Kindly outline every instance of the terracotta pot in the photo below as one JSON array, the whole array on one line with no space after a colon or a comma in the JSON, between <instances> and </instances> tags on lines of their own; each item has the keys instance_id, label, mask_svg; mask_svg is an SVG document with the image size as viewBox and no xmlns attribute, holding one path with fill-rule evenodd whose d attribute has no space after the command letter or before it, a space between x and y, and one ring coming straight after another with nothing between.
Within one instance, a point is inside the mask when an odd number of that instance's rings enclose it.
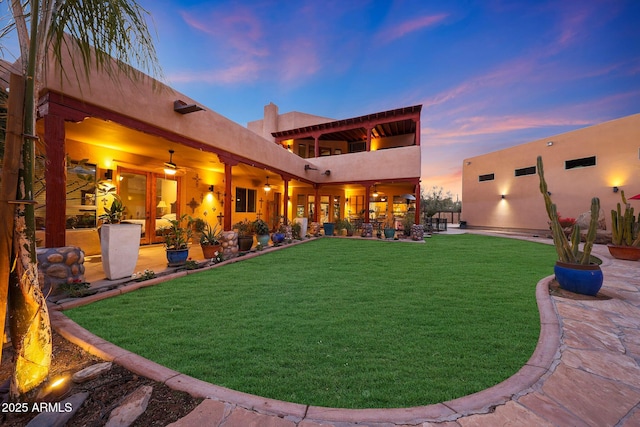
<instances>
[{"instance_id":1,"label":"terracotta pot","mask_svg":"<svg viewBox=\"0 0 640 427\"><path fill-rule=\"evenodd\" d=\"M640 260L640 247L626 246L608 245L609 252L613 257L617 259L635 261Z\"/></svg>"},{"instance_id":2,"label":"terracotta pot","mask_svg":"<svg viewBox=\"0 0 640 427\"><path fill-rule=\"evenodd\" d=\"M211 259L215 257L216 252L220 253L222 249L222 245L201 245L202 252L205 259Z\"/></svg>"}]
</instances>

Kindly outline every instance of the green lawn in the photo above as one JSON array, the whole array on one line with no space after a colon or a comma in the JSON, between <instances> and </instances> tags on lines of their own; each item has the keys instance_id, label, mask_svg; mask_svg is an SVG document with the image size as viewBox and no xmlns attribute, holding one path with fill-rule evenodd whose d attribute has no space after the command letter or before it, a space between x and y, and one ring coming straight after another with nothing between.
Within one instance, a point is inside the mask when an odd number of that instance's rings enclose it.
<instances>
[{"instance_id":1,"label":"green lawn","mask_svg":"<svg viewBox=\"0 0 640 427\"><path fill-rule=\"evenodd\" d=\"M352 408L408 407L435 403L470 394L495 385L518 371L532 355L539 335L539 316L535 300L535 283L552 272L556 254L552 246L510 239L475 235L437 235L422 244L353 239L321 239L181 278L65 312L69 317L96 334L116 344L173 369L211 383L270 398L313 405Z\"/></svg>"}]
</instances>

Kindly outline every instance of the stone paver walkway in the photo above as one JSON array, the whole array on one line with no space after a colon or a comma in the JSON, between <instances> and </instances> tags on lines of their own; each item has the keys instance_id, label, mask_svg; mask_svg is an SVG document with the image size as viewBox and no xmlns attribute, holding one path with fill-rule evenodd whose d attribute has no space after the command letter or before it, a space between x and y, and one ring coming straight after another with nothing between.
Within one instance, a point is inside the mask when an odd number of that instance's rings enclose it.
<instances>
[{"instance_id":1,"label":"stone paver walkway","mask_svg":"<svg viewBox=\"0 0 640 427\"><path fill-rule=\"evenodd\" d=\"M561 292L549 296L551 276L539 281L536 294L540 311L542 328L537 348L531 359L516 375L487 390L447 402L417 408L352 410L315 407L272 400L230 390L194 379L151 362L94 336L71 321L59 311L52 311L52 324L63 336L100 357L120 364L134 372L165 383L169 386L207 399L189 415L171 426L219 426L223 427L272 426L310 427L385 426L442 426L446 427L497 426L640 426L640 262L621 261L610 258L606 247L596 245L593 253L603 259L604 284L598 298L587 297L569 298Z\"/></svg>"}]
</instances>

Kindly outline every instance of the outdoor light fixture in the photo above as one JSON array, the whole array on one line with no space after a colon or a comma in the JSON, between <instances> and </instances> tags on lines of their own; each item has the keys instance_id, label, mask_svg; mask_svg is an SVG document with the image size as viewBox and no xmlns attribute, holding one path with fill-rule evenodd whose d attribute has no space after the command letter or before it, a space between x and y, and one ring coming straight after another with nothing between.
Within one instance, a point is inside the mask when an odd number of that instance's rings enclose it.
<instances>
[{"instance_id":1,"label":"outdoor light fixture","mask_svg":"<svg viewBox=\"0 0 640 427\"><path fill-rule=\"evenodd\" d=\"M188 104L185 102L180 100L176 100L175 102L174 100L174 111L179 113L182 114L187 114L198 111L204 110L205 109L195 104Z\"/></svg>"},{"instance_id":2,"label":"outdoor light fixture","mask_svg":"<svg viewBox=\"0 0 640 427\"><path fill-rule=\"evenodd\" d=\"M616 193L620 190L619 189L618 186L614 186L613 188L613 192Z\"/></svg>"},{"instance_id":3,"label":"outdoor light fixture","mask_svg":"<svg viewBox=\"0 0 640 427\"><path fill-rule=\"evenodd\" d=\"M214 185L210 185L208 188L209 192L214 192Z\"/></svg>"},{"instance_id":4,"label":"outdoor light fixture","mask_svg":"<svg viewBox=\"0 0 640 427\"><path fill-rule=\"evenodd\" d=\"M378 193L375 185L374 184L373 197L376 198L379 196L379 193Z\"/></svg>"},{"instance_id":5,"label":"outdoor light fixture","mask_svg":"<svg viewBox=\"0 0 640 427\"><path fill-rule=\"evenodd\" d=\"M331 172L330 170L325 170L323 174L326 176L329 176Z\"/></svg>"},{"instance_id":6,"label":"outdoor light fixture","mask_svg":"<svg viewBox=\"0 0 640 427\"><path fill-rule=\"evenodd\" d=\"M305 164L304 170L306 171L309 170L317 170L317 168L315 168L308 164Z\"/></svg>"},{"instance_id":7,"label":"outdoor light fixture","mask_svg":"<svg viewBox=\"0 0 640 427\"><path fill-rule=\"evenodd\" d=\"M111 181L113 177L113 170L111 169L107 169L104 175L106 180Z\"/></svg>"},{"instance_id":8,"label":"outdoor light fixture","mask_svg":"<svg viewBox=\"0 0 640 427\"><path fill-rule=\"evenodd\" d=\"M506 199L506 198L505 194L502 194L501 197L501 199Z\"/></svg>"},{"instance_id":9,"label":"outdoor light fixture","mask_svg":"<svg viewBox=\"0 0 640 427\"><path fill-rule=\"evenodd\" d=\"M169 161L164 163L164 173L167 175L175 175L177 171L177 166L172 160L172 155L174 154L174 150L169 150L170 156L170 157Z\"/></svg>"},{"instance_id":10,"label":"outdoor light fixture","mask_svg":"<svg viewBox=\"0 0 640 427\"><path fill-rule=\"evenodd\" d=\"M267 175L266 180L266 182L263 188L265 192L269 192L271 189L271 187L268 181L269 177Z\"/></svg>"},{"instance_id":11,"label":"outdoor light fixture","mask_svg":"<svg viewBox=\"0 0 640 427\"><path fill-rule=\"evenodd\" d=\"M553 146L554 142L553 144L553 141L548 141L547 144L547 146Z\"/></svg>"}]
</instances>

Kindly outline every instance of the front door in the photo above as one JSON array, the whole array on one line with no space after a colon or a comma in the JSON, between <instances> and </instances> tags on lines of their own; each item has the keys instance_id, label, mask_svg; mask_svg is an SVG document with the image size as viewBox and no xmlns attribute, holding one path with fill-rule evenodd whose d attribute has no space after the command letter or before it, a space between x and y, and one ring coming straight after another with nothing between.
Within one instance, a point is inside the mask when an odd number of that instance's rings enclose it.
<instances>
[{"instance_id":1,"label":"front door","mask_svg":"<svg viewBox=\"0 0 640 427\"><path fill-rule=\"evenodd\" d=\"M142 225L141 244L161 243L164 229L170 225L169 221L179 216L178 191L178 177L169 177L151 172L140 171L129 169L119 168L118 192L126 209L124 221Z\"/></svg>"}]
</instances>

